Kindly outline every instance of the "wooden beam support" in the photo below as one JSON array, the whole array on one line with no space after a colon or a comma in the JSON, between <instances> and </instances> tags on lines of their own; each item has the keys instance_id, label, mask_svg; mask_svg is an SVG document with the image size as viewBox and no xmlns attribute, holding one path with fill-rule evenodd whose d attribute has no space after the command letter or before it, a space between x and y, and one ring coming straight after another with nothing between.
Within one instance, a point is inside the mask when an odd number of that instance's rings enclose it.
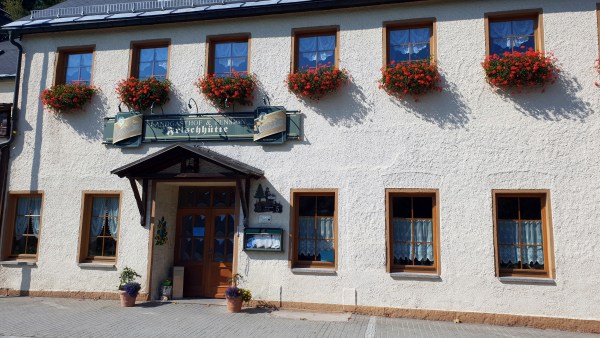
<instances>
[{"instance_id":1,"label":"wooden beam support","mask_svg":"<svg viewBox=\"0 0 600 338\"><path fill-rule=\"evenodd\" d=\"M247 199L244 191L242 187L242 183L240 178L236 179L236 185L240 199L241 205L242 205L242 209L244 216L244 225L247 225L249 215Z\"/></svg>"},{"instance_id":2,"label":"wooden beam support","mask_svg":"<svg viewBox=\"0 0 600 338\"><path fill-rule=\"evenodd\" d=\"M130 183L137 203L140 214L141 220L141 225L145 227L145 206L143 203L139 190L135 181L135 179L131 178L129 178Z\"/></svg>"}]
</instances>

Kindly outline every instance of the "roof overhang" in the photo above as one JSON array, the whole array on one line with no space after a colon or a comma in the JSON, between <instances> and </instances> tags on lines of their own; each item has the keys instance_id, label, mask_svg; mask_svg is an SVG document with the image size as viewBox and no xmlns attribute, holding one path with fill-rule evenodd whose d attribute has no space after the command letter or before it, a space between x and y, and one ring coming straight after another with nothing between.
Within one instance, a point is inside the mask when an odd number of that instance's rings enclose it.
<instances>
[{"instance_id":1,"label":"roof overhang","mask_svg":"<svg viewBox=\"0 0 600 338\"><path fill-rule=\"evenodd\" d=\"M112 174L133 179L180 179L184 180L208 178L229 178L233 179L242 178L260 178L264 176L264 172L261 170L236 160L202 147L192 147L181 143L177 143L133 162L111 171ZM201 166L198 172L194 173L176 173L176 172L161 174L162 171L170 167L175 166L191 158L208 162L222 169L220 172L203 173Z\"/></svg>"},{"instance_id":2,"label":"roof overhang","mask_svg":"<svg viewBox=\"0 0 600 338\"><path fill-rule=\"evenodd\" d=\"M149 15L130 17L119 17L113 18L109 16L94 20L85 16L78 20L67 21L47 19L43 20L25 21L21 25L19 20L1 28L5 30L15 31L20 34L28 34L80 30L110 28L183 22L194 21L201 21L282 14L328 10L379 5L419 2L428 0L314 0L297 2L289 1L276 1L278 3L262 6L218 9L214 10L197 12L184 12L152 15L152 13L145 13Z\"/></svg>"}]
</instances>

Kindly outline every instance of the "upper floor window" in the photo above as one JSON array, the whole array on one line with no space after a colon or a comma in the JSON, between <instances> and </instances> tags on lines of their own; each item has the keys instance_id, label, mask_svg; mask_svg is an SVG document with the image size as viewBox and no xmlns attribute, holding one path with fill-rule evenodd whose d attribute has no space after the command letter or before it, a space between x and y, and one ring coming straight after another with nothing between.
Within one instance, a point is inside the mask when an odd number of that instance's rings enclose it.
<instances>
[{"instance_id":1,"label":"upper floor window","mask_svg":"<svg viewBox=\"0 0 600 338\"><path fill-rule=\"evenodd\" d=\"M512 275L539 276L549 276L548 260L549 254L549 229L547 213L547 193L521 193L517 191L513 193L494 193L494 198L496 214L496 231L497 241L496 253L500 276Z\"/></svg>"},{"instance_id":2,"label":"upper floor window","mask_svg":"<svg viewBox=\"0 0 600 338\"><path fill-rule=\"evenodd\" d=\"M90 85L92 80L93 61L94 51L94 47L81 47L79 48L75 48L59 49L55 79L55 84L76 83Z\"/></svg>"},{"instance_id":3,"label":"upper floor window","mask_svg":"<svg viewBox=\"0 0 600 338\"><path fill-rule=\"evenodd\" d=\"M120 213L120 198L118 195L106 194L86 194L84 197L84 222L82 226L82 233L80 247L80 261L101 261L105 260L114 261L117 254L117 250Z\"/></svg>"},{"instance_id":4,"label":"upper floor window","mask_svg":"<svg viewBox=\"0 0 600 338\"><path fill-rule=\"evenodd\" d=\"M230 76L233 72L242 73L247 73L249 70L249 44L247 36L242 38L238 38L225 40L215 40L210 42L209 73L214 74L217 76Z\"/></svg>"},{"instance_id":5,"label":"upper floor window","mask_svg":"<svg viewBox=\"0 0 600 338\"><path fill-rule=\"evenodd\" d=\"M408 62L416 60L427 60L431 58L432 52L432 48L433 27L429 25L424 27L420 26L396 28L392 26L388 29L388 39L387 64L403 62Z\"/></svg>"},{"instance_id":6,"label":"upper floor window","mask_svg":"<svg viewBox=\"0 0 600 338\"><path fill-rule=\"evenodd\" d=\"M541 13L516 13L518 14L496 15L491 15L487 17L487 28L489 33L487 37L488 43L487 50L490 55L496 54L501 56L506 52L524 52L531 49L538 51L542 51L540 30L541 24Z\"/></svg>"},{"instance_id":7,"label":"upper floor window","mask_svg":"<svg viewBox=\"0 0 600 338\"><path fill-rule=\"evenodd\" d=\"M35 259L38 252L38 246L41 227L42 201L42 195L37 193L30 194L9 194L9 203L8 225L5 235L5 248L4 257L21 258L28 258Z\"/></svg>"},{"instance_id":8,"label":"upper floor window","mask_svg":"<svg viewBox=\"0 0 600 338\"><path fill-rule=\"evenodd\" d=\"M387 190L387 195L389 218L388 229L389 239L389 271L420 272L437 272L439 244L438 234L436 192L416 192L397 190Z\"/></svg>"},{"instance_id":9,"label":"upper floor window","mask_svg":"<svg viewBox=\"0 0 600 338\"><path fill-rule=\"evenodd\" d=\"M296 267L335 267L336 263L336 255L337 247L336 243L337 225L337 217L336 206L337 200L335 191L318 191L312 192L309 191L305 192L293 192L295 233L294 234L294 262Z\"/></svg>"},{"instance_id":10,"label":"upper floor window","mask_svg":"<svg viewBox=\"0 0 600 338\"><path fill-rule=\"evenodd\" d=\"M332 28L330 29L302 30L294 31L294 71L299 70L315 69L321 67L334 67L338 65L338 28Z\"/></svg>"},{"instance_id":11,"label":"upper floor window","mask_svg":"<svg viewBox=\"0 0 600 338\"><path fill-rule=\"evenodd\" d=\"M169 52L169 42L153 42L151 43L134 43L133 48L132 57L131 76L138 78L142 80L152 77L156 78L158 80L165 80L168 76Z\"/></svg>"}]
</instances>

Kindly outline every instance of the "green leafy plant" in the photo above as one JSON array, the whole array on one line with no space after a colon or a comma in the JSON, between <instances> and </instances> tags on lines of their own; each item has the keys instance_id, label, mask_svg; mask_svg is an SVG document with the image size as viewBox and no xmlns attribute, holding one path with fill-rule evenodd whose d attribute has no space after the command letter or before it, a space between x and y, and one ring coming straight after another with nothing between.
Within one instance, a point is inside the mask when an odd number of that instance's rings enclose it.
<instances>
[{"instance_id":1,"label":"green leafy plant","mask_svg":"<svg viewBox=\"0 0 600 338\"><path fill-rule=\"evenodd\" d=\"M43 91L41 95L41 100L47 109L55 113L66 113L80 109L92 99L93 95L98 92L98 88L82 83L69 83L63 84L55 85Z\"/></svg>"},{"instance_id":2,"label":"green leafy plant","mask_svg":"<svg viewBox=\"0 0 600 338\"><path fill-rule=\"evenodd\" d=\"M209 74L198 80L195 85L211 104L220 109L223 110L236 104L251 106L254 100L253 93L256 87L256 78L251 74L234 72L229 76L217 76L214 74Z\"/></svg>"},{"instance_id":3,"label":"green leafy plant","mask_svg":"<svg viewBox=\"0 0 600 338\"><path fill-rule=\"evenodd\" d=\"M125 283L126 284L131 283L135 281L136 277L141 277L139 274L132 269L126 266L122 271L120 275L120 282L118 288L120 290L124 290Z\"/></svg>"},{"instance_id":4,"label":"green leafy plant","mask_svg":"<svg viewBox=\"0 0 600 338\"><path fill-rule=\"evenodd\" d=\"M159 106L163 105L169 101L169 95L172 85L168 79L164 80L159 80L153 77L142 80L132 77L126 80L122 80L117 84L116 91L121 102L122 102L130 109L134 111L141 112L151 108L153 106Z\"/></svg>"}]
</instances>

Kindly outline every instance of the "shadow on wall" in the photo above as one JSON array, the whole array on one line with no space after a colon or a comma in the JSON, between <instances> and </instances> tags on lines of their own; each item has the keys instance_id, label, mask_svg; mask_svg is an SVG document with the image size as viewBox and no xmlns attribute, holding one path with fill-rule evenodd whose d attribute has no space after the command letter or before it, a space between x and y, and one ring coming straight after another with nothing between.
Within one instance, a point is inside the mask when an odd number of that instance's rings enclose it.
<instances>
[{"instance_id":1,"label":"shadow on wall","mask_svg":"<svg viewBox=\"0 0 600 338\"><path fill-rule=\"evenodd\" d=\"M373 107L373 103L369 101L364 93L365 89L359 86L351 80L343 87L338 91L330 94L317 102L308 100L303 100L306 105L312 106L314 111L325 118L331 126L341 126L349 128L358 124L362 124L369 112Z\"/></svg>"},{"instance_id":2,"label":"shadow on wall","mask_svg":"<svg viewBox=\"0 0 600 338\"><path fill-rule=\"evenodd\" d=\"M582 90L581 85L576 78L562 71L556 83L547 87L543 93L510 94L503 94L505 100L510 100L514 102L516 108L525 115L530 116L539 120L556 121L567 120L583 122L590 115L594 113L590 103L583 100L576 94Z\"/></svg>"},{"instance_id":3,"label":"shadow on wall","mask_svg":"<svg viewBox=\"0 0 600 338\"><path fill-rule=\"evenodd\" d=\"M436 125L442 129L454 129L465 128L469 121L470 108L465 103L462 95L455 84L447 81L442 75L442 81L440 85L443 91L429 93L415 101L412 97L408 97L404 100L397 99L390 96L390 100L400 107L411 113L417 117L425 121Z\"/></svg>"},{"instance_id":4,"label":"shadow on wall","mask_svg":"<svg viewBox=\"0 0 600 338\"><path fill-rule=\"evenodd\" d=\"M102 92L98 92L93 98L91 102L84 106L82 110L65 113L51 114L54 118L69 126L81 136L90 143L102 140L103 124L103 120L105 116L111 116L117 113L115 112L107 112L105 108L107 106L107 97Z\"/></svg>"}]
</instances>

